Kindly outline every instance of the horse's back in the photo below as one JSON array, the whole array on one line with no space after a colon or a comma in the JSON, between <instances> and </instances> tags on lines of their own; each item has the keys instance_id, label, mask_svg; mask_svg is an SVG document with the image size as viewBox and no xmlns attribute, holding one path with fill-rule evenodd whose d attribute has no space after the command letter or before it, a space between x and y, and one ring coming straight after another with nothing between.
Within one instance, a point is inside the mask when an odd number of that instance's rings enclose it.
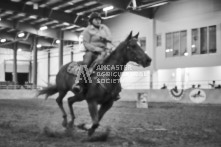
<instances>
[{"instance_id":1,"label":"horse's back","mask_svg":"<svg viewBox=\"0 0 221 147\"><path fill-rule=\"evenodd\" d=\"M68 67L72 64L77 62L70 62L62 66L56 76L56 84L59 90L68 90L66 91L70 90L75 81L76 76L68 72Z\"/></svg>"}]
</instances>

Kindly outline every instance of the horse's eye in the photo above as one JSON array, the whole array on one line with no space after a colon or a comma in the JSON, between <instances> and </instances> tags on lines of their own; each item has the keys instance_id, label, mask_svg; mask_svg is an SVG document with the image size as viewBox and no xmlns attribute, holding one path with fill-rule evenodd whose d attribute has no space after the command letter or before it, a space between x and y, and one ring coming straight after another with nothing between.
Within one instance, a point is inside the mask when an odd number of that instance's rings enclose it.
<instances>
[{"instance_id":1,"label":"horse's eye","mask_svg":"<svg viewBox=\"0 0 221 147\"><path fill-rule=\"evenodd\" d=\"M132 48L135 48L136 46L137 45L132 45Z\"/></svg>"}]
</instances>

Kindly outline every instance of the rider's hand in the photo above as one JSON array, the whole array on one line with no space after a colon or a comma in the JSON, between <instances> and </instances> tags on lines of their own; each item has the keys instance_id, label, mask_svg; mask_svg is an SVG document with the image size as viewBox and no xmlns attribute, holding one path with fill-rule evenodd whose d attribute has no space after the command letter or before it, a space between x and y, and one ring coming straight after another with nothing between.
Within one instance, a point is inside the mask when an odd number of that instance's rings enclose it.
<instances>
[{"instance_id":1,"label":"rider's hand","mask_svg":"<svg viewBox=\"0 0 221 147\"><path fill-rule=\"evenodd\" d=\"M96 47L95 50L97 52L102 52L104 50L102 48L98 47Z\"/></svg>"},{"instance_id":2,"label":"rider's hand","mask_svg":"<svg viewBox=\"0 0 221 147\"><path fill-rule=\"evenodd\" d=\"M111 41L104 37L101 37L100 35L100 40L103 42L111 42Z\"/></svg>"}]
</instances>

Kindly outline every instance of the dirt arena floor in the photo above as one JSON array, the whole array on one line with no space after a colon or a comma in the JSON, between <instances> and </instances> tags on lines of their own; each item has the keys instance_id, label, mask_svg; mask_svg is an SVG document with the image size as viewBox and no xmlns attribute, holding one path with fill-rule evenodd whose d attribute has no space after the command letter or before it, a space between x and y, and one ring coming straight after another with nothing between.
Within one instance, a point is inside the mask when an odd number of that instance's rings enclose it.
<instances>
[{"instance_id":1,"label":"dirt arena floor","mask_svg":"<svg viewBox=\"0 0 221 147\"><path fill-rule=\"evenodd\" d=\"M149 103L149 109L137 109L135 102L116 102L112 109L107 113L101 122L101 126L94 135L100 135L109 129L110 131L108 137L98 141L92 142L86 141L87 137L87 133L83 130L75 129L67 131L61 126L62 119L60 111L54 100L50 99L46 101L40 99L18 100L8 100L0 99L0 147L221 147L221 105L201 105L185 104L163 103ZM76 117L76 124L91 122L87 108L85 103L76 103L74 106ZM67 111L68 111L66 102L64 102Z\"/></svg>"}]
</instances>

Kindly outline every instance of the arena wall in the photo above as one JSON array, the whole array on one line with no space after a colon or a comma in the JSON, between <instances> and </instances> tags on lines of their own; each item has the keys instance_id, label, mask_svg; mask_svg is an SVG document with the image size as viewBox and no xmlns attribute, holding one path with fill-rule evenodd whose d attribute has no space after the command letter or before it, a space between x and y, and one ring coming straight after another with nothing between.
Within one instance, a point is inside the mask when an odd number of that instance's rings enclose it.
<instances>
[{"instance_id":1,"label":"arena wall","mask_svg":"<svg viewBox=\"0 0 221 147\"><path fill-rule=\"evenodd\" d=\"M137 101L138 97L138 93L143 93L147 94L147 102L161 102L180 103L186 103L193 104L193 100L192 102L189 97L190 92L194 89L185 89L182 98L179 100L175 100L170 94L169 90L165 89L166 90L122 90L122 92L120 94L121 98L120 101ZM36 98L37 91L35 90L0 90L0 99L36 99L37 97ZM221 89L202 89L206 94L206 100L201 103L202 104L221 104ZM67 98L73 95L70 91L63 100L67 100ZM54 95L48 98L50 99L55 99L57 96L57 94ZM37 98L42 99L44 98L44 96L40 96Z\"/></svg>"}]
</instances>

